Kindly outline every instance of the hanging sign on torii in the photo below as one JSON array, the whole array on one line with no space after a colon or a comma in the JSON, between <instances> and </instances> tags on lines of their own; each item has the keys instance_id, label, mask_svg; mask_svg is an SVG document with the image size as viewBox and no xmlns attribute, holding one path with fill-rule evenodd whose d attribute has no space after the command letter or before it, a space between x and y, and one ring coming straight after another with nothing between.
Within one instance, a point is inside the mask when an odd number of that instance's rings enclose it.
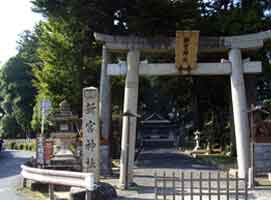
<instances>
[{"instance_id":1,"label":"hanging sign on torii","mask_svg":"<svg viewBox=\"0 0 271 200\"><path fill-rule=\"evenodd\" d=\"M194 69L197 68L197 58L199 42L199 31L177 31L176 34L176 38L175 57L175 61L178 71L189 71Z\"/></svg>"}]
</instances>

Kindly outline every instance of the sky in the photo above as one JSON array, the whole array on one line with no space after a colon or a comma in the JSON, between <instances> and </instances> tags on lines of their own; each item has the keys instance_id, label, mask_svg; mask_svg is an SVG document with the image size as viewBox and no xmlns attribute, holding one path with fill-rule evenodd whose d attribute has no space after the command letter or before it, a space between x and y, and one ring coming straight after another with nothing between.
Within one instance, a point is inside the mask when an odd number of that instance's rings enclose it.
<instances>
[{"instance_id":1,"label":"sky","mask_svg":"<svg viewBox=\"0 0 271 200\"><path fill-rule=\"evenodd\" d=\"M0 6L0 66L5 62L11 57L17 54L16 46L17 46L16 41L20 38L17 36L25 30L32 30L35 24L43 18L40 14L34 13L31 10L32 5L30 0L5 0L7 1L2 0Z\"/></svg>"}]
</instances>

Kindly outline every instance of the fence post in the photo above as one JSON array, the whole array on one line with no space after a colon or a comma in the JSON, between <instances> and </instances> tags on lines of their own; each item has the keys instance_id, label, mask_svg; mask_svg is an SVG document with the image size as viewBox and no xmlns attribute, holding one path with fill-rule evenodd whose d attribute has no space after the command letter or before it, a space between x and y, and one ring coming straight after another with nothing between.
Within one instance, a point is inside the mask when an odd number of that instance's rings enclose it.
<instances>
[{"instance_id":1,"label":"fence post","mask_svg":"<svg viewBox=\"0 0 271 200\"><path fill-rule=\"evenodd\" d=\"M230 193L229 188L229 182L230 184L229 175L229 171L227 171L227 173L226 177L227 175L226 180L226 190L227 196L227 200L229 200L229 191Z\"/></svg>"},{"instance_id":2,"label":"fence post","mask_svg":"<svg viewBox=\"0 0 271 200\"><path fill-rule=\"evenodd\" d=\"M248 186L250 189L254 189L254 175L253 168L249 168L248 175Z\"/></svg>"},{"instance_id":3,"label":"fence post","mask_svg":"<svg viewBox=\"0 0 271 200\"><path fill-rule=\"evenodd\" d=\"M173 200L175 200L176 192L176 185L175 180L176 182L175 172L172 173L173 179L173 183L172 181L173 189Z\"/></svg>"},{"instance_id":4,"label":"fence post","mask_svg":"<svg viewBox=\"0 0 271 200\"><path fill-rule=\"evenodd\" d=\"M166 200L166 172L164 172L163 175L163 200Z\"/></svg>"},{"instance_id":5,"label":"fence post","mask_svg":"<svg viewBox=\"0 0 271 200\"><path fill-rule=\"evenodd\" d=\"M85 200L91 200L91 191L86 190Z\"/></svg>"},{"instance_id":6,"label":"fence post","mask_svg":"<svg viewBox=\"0 0 271 200\"><path fill-rule=\"evenodd\" d=\"M86 192L85 199L87 200L91 200L91 195L92 193L95 189L95 179L94 174L90 173L88 173L85 178L85 182Z\"/></svg>"},{"instance_id":7,"label":"fence post","mask_svg":"<svg viewBox=\"0 0 271 200\"><path fill-rule=\"evenodd\" d=\"M217 199L220 200L220 172L217 172Z\"/></svg>"},{"instance_id":8,"label":"fence post","mask_svg":"<svg viewBox=\"0 0 271 200\"><path fill-rule=\"evenodd\" d=\"M184 173L182 170L181 174L182 186L182 193L181 191L182 196L182 200L186 199L185 198L185 194L184 189L185 186L183 185L185 184L184 177Z\"/></svg>"},{"instance_id":9,"label":"fence post","mask_svg":"<svg viewBox=\"0 0 271 200\"><path fill-rule=\"evenodd\" d=\"M158 190L157 177L157 172L155 172L154 175L154 179L155 193L155 200L159 199L158 198Z\"/></svg>"},{"instance_id":10,"label":"fence post","mask_svg":"<svg viewBox=\"0 0 271 200\"><path fill-rule=\"evenodd\" d=\"M23 188L26 188L27 186L27 179L25 178L23 178Z\"/></svg>"},{"instance_id":11,"label":"fence post","mask_svg":"<svg viewBox=\"0 0 271 200\"><path fill-rule=\"evenodd\" d=\"M193 173L191 170L190 175L190 188L191 186L190 190L191 194L190 193L191 197L191 200L193 200L193 185L194 187L193 178Z\"/></svg>"},{"instance_id":12,"label":"fence post","mask_svg":"<svg viewBox=\"0 0 271 200\"><path fill-rule=\"evenodd\" d=\"M246 173L245 176L245 200L249 199L248 198L248 173Z\"/></svg>"},{"instance_id":13,"label":"fence post","mask_svg":"<svg viewBox=\"0 0 271 200\"><path fill-rule=\"evenodd\" d=\"M212 182L211 177L211 173L209 170L208 177L208 190L209 196L208 194L210 200L211 198L212 194L211 196L212 188L212 184L211 180Z\"/></svg>"},{"instance_id":14,"label":"fence post","mask_svg":"<svg viewBox=\"0 0 271 200\"><path fill-rule=\"evenodd\" d=\"M53 184L49 184L49 198L50 200L54 200L55 199L54 196L54 185Z\"/></svg>"},{"instance_id":15,"label":"fence post","mask_svg":"<svg viewBox=\"0 0 271 200\"><path fill-rule=\"evenodd\" d=\"M199 175L199 190L200 196L200 200L202 200L202 172L200 172Z\"/></svg>"},{"instance_id":16,"label":"fence post","mask_svg":"<svg viewBox=\"0 0 271 200\"><path fill-rule=\"evenodd\" d=\"M238 171L236 171L235 176L236 190L236 195L235 193L236 197L236 200L238 200L239 196L238 192L239 194L239 180Z\"/></svg>"}]
</instances>

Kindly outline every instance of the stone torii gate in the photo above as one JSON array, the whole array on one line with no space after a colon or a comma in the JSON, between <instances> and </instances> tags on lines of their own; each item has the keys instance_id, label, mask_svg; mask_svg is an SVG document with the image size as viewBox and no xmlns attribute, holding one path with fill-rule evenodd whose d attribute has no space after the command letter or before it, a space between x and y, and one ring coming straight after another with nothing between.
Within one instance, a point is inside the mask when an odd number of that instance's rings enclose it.
<instances>
[{"instance_id":1,"label":"stone torii gate","mask_svg":"<svg viewBox=\"0 0 271 200\"><path fill-rule=\"evenodd\" d=\"M208 63L197 63L198 67L189 71L178 72L175 63L166 63L148 64L140 62L140 52L158 52L160 53L174 51L176 44L176 38L164 38L162 42L154 39L129 36L115 36L98 33L95 33L96 40L103 43L103 57L100 90L100 104L101 134L107 139L109 135L110 119L111 113L110 106L111 102L110 81L110 76L122 75L126 76L124 100L124 112L137 113L138 95L139 75L154 75L158 76L169 75L188 75L192 76L217 75L226 75L230 76L235 133L236 137L237 157L239 176L244 177L247 172L249 165L249 129L246 94L244 80L244 74L257 74L262 72L262 62L252 62L242 59L242 52L254 52L264 46L264 41L271 38L271 31L266 31L253 34L224 37L199 37L198 53L207 55L214 54L228 54L228 62ZM120 185L125 188L132 183L133 179L134 153L135 149L136 123L136 118L134 117L129 120L124 115L123 119L120 168ZM127 52L127 63L123 64L110 64L110 53L114 52ZM105 162L110 162L105 158L101 158Z\"/></svg>"}]
</instances>

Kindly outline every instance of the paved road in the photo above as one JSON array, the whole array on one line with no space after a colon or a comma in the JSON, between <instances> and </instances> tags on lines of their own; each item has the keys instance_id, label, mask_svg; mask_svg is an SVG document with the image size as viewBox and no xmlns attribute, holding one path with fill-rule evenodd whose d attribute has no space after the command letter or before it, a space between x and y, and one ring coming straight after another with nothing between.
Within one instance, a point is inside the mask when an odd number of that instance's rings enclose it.
<instances>
[{"instance_id":1,"label":"paved road","mask_svg":"<svg viewBox=\"0 0 271 200\"><path fill-rule=\"evenodd\" d=\"M27 152L17 151L5 150L7 151L0 152L0 199L7 200L26 200L26 198L22 197L18 194L16 194L16 188L20 187L21 181L20 170L20 165L27 161L34 154L31 152Z\"/></svg>"}]
</instances>

